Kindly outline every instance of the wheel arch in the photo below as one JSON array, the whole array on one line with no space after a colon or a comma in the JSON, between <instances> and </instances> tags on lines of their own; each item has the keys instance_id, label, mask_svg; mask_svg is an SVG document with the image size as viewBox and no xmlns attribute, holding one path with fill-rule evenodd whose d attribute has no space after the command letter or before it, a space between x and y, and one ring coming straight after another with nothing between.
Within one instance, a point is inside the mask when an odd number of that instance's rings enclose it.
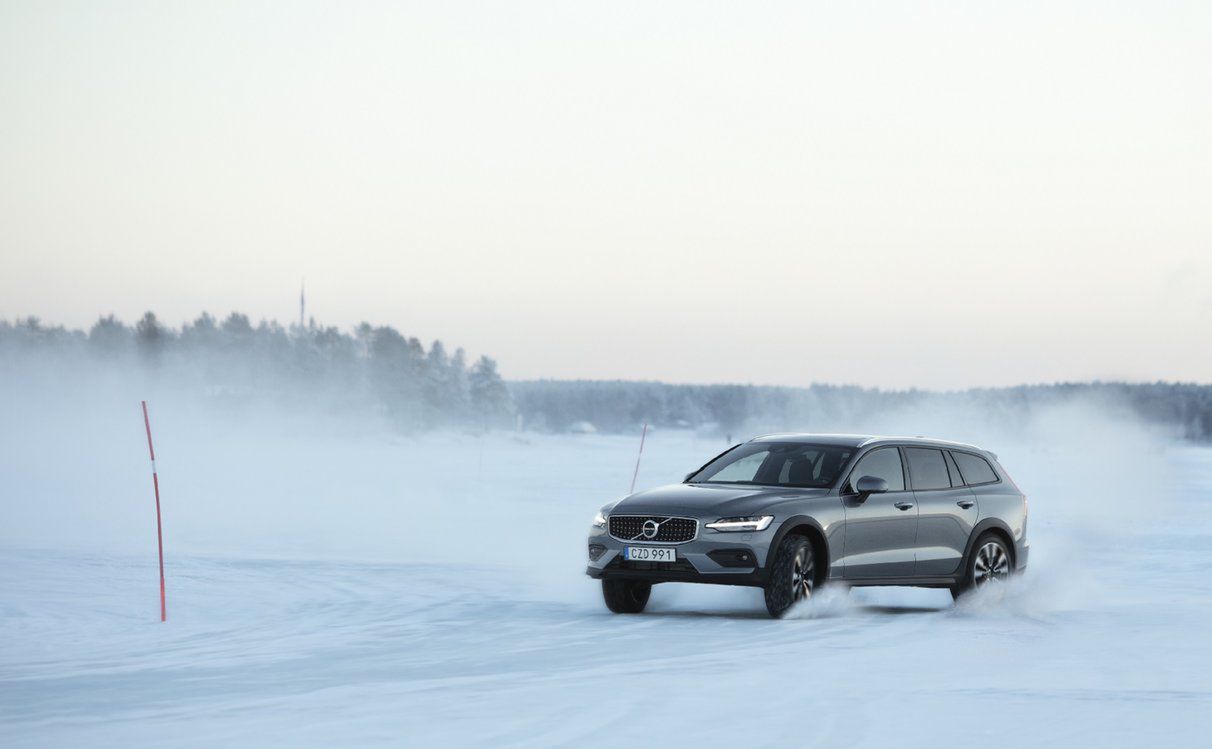
<instances>
[{"instance_id":1,"label":"wheel arch","mask_svg":"<svg viewBox=\"0 0 1212 749\"><path fill-rule=\"evenodd\" d=\"M768 580L774 554L784 539L790 535L802 535L808 538L812 545L814 561L816 572L814 584L818 585L827 580L830 566L830 557L828 541L823 529L814 517L800 515L787 518L778 528L767 551L766 563L762 572L763 581Z\"/></svg>"},{"instance_id":2,"label":"wheel arch","mask_svg":"<svg viewBox=\"0 0 1212 749\"><path fill-rule=\"evenodd\" d=\"M977 540L986 533L991 532L999 536L1005 543L1011 558L1012 568L1017 571L1017 555L1012 533L1007 525L1001 520L994 518L987 518L975 526L968 540L958 573L965 576L970 558Z\"/></svg>"}]
</instances>

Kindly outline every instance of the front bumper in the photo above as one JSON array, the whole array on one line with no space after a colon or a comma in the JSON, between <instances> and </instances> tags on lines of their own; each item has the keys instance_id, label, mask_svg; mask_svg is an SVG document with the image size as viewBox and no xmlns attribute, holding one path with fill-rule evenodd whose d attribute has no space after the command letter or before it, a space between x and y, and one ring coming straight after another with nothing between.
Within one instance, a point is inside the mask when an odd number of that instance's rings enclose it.
<instances>
[{"instance_id":1,"label":"front bumper","mask_svg":"<svg viewBox=\"0 0 1212 749\"><path fill-rule=\"evenodd\" d=\"M768 549L775 532L773 527L761 532L743 533L720 532L704 529L701 522L698 535L690 541L679 543L625 542L614 538L603 528L592 527L588 540L588 547L601 547L595 560L592 553L585 573L595 579L626 579L653 582L691 582L728 585L759 586L764 585L764 572ZM627 545L671 547L677 551L676 563L633 562L623 559L623 550Z\"/></svg>"}]
</instances>

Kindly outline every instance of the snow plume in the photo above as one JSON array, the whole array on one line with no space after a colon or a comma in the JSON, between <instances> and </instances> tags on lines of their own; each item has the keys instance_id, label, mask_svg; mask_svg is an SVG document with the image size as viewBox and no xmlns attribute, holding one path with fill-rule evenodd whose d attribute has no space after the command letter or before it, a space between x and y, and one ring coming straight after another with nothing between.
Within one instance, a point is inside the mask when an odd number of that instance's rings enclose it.
<instances>
[{"instance_id":1,"label":"snow plume","mask_svg":"<svg viewBox=\"0 0 1212 749\"><path fill-rule=\"evenodd\" d=\"M1113 588L1126 583L1098 573L1109 554L1136 556L1149 545L1148 526L1175 508L1174 481L1188 470L1178 457L1182 448L1167 429L1139 418L1128 405L1115 398L1079 395L1009 411L1002 402L971 395L955 401L913 406L863 418L849 427L853 431L928 436L973 443L993 451L1029 500L1028 534L1032 551L1027 575L995 591L982 592L958 608L958 613L1037 616L1083 606L1091 596L1122 595ZM946 596L939 596L939 605L947 605Z\"/></svg>"},{"instance_id":2,"label":"snow plume","mask_svg":"<svg viewBox=\"0 0 1212 749\"><path fill-rule=\"evenodd\" d=\"M878 414L837 415L826 422L782 417L777 425L759 423L751 434L780 430L846 432L935 437L973 443L993 451L1029 501L1028 535L1032 552L1026 576L968 598L954 609L957 616L1020 616L1031 618L1082 608L1097 596L1126 596L1123 586L1134 584L1100 572L1109 565L1108 555L1147 558L1158 520L1181 515L1177 497L1201 470L1184 456L1204 453L1175 440L1168 430L1139 418L1128 406L1113 399L1077 395L1017 411L1007 411L1001 402L972 395L955 402L945 400L927 405L913 405ZM811 601L797 608L790 618L819 618L890 609L953 608L949 592L935 590L855 589L841 603L836 592L825 588ZM686 592L681 598L700 607L707 600ZM747 598L745 593L732 593L734 605ZM760 597L748 603L761 606Z\"/></svg>"}]
</instances>

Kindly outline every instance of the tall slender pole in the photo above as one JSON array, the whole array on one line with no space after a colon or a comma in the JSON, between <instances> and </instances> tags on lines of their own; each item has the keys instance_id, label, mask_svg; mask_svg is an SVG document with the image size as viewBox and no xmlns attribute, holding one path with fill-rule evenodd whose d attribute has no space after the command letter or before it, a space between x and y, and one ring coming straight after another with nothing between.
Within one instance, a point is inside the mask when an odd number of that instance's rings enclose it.
<instances>
[{"instance_id":1,"label":"tall slender pole","mask_svg":"<svg viewBox=\"0 0 1212 749\"><path fill-rule=\"evenodd\" d=\"M160 498L158 484L158 475L156 470L154 450L146 401L142 401L142 408L148 442L155 496L159 561L160 591L160 610L162 622L166 621L166 597L161 515Z\"/></svg>"},{"instance_id":2,"label":"tall slender pole","mask_svg":"<svg viewBox=\"0 0 1212 749\"><path fill-rule=\"evenodd\" d=\"M637 459L629 493L634 493L639 468L645 441L647 429L647 422L645 421L643 425L643 429Z\"/></svg>"}]
</instances>

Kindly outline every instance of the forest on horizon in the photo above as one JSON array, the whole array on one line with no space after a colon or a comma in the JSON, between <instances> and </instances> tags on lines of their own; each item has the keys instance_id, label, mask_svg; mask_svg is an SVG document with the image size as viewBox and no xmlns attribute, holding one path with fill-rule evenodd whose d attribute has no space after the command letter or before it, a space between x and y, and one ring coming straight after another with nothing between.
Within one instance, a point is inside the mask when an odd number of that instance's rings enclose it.
<instances>
[{"instance_id":1,"label":"forest on horizon","mask_svg":"<svg viewBox=\"0 0 1212 749\"><path fill-rule=\"evenodd\" d=\"M994 418L1018 419L1040 408L1078 402L1118 411L1191 441L1212 441L1212 385L1164 382L1148 383L1096 382L1045 384L957 391L893 390L816 383L797 388L732 384L696 385L641 381L571 380L506 381L493 359L484 355L469 363L464 350L436 340L428 345L391 327L362 323L347 331L314 323L283 325L234 312L221 319L205 313L175 329L148 312L131 326L110 315L100 317L87 331L46 324L34 317L0 321L0 373L33 372L38 364L50 364L86 380L91 373L136 371L145 377L174 384L202 402L220 406L234 402L273 401L295 409L334 409L372 412L402 432L448 427L516 429L551 432L632 432L645 422L656 428L689 428L729 435L751 429L789 428L826 431L877 422L882 414L913 411L963 414L977 410Z\"/></svg>"}]
</instances>

